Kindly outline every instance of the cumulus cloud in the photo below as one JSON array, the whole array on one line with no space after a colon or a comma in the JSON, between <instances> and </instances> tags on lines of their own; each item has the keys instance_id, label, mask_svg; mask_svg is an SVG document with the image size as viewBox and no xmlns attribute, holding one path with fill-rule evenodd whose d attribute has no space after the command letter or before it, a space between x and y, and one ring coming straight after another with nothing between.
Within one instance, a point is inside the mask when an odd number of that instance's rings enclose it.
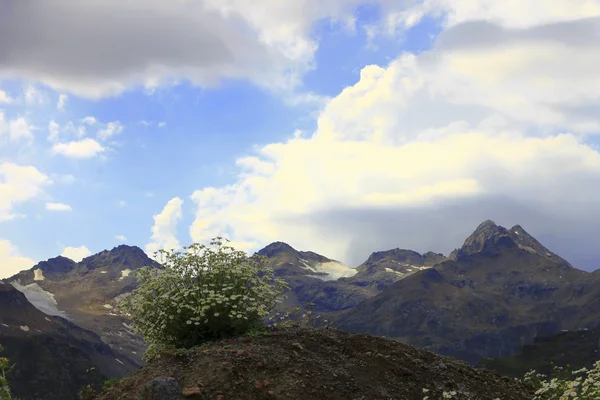
<instances>
[{"instance_id":1,"label":"cumulus cloud","mask_svg":"<svg viewBox=\"0 0 600 400\"><path fill-rule=\"evenodd\" d=\"M106 124L104 128L99 130L97 134L99 139L102 140L106 140L112 137L112 136L120 134L123 130L123 128L122 124L118 121L114 121Z\"/></svg>"},{"instance_id":2,"label":"cumulus cloud","mask_svg":"<svg viewBox=\"0 0 600 400\"><path fill-rule=\"evenodd\" d=\"M123 235L116 235L115 238L117 240L120 242L125 242L127 241L127 237Z\"/></svg>"},{"instance_id":3,"label":"cumulus cloud","mask_svg":"<svg viewBox=\"0 0 600 400\"><path fill-rule=\"evenodd\" d=\"M146 253L153 254L160 249L171 250L180 248L181 246L177 238L177 225L182 216L182 206L183 202L180 198L176 197L169 200L161 212L153 217L154 219L154 225L152 228L152 234L150 242L146 246Z\"/></svg>"},{"instance_id":4,"label":"cumulus cloud","mask_svg":"<svg viewBox=\"0 0 600 400\"><path fill-rule=\"evenodd\" d=\"M84 258L92 254L90 251L85 245L78 247L66 247L61 254L61 256L68 258L76 262L80 262Z\"/></svg>"},{"instance_id":5,"label":"cumulus cloud","mask_svg":"<svg viewBox=\"0 0 600 400\"><path fill-rule=\"evenodd\" d=\"M16 247L9 241L5 239L0 239L0 279L8 278L23 270L31 268L35 263L32 259L22 256Z\"/></svg>"},{"instance_id":6,"label":"cumulus cloud","mask_svg":"<svg viewBox=\"0 0 600 400\"><path fill-rule=\"evenodd\" d=\"M0 90L0 104L11 104L14 100L13 98L8 95L5 91Z\"/></svg>"},{"instance_id":7,"label":"cumulus cloud","mask_svg":"<svg viewBox=\"0 0 600 400\"><path fill-rule=\"evenodd\" d=\"M62 203L58 203L48 202L46 204L46 209L50 211L72 211L72 207L70 205Z\"/></svg>"},{"instance_id":8,"label":"cumulus cloud","mask_svg":"<svg viewBox=\"0 0 600 400\"><path fill-rule=\"evenodd\" d=\"M60 131L61 127L60 126L56 121L52 120L48 123L48 128L49 134L47 138L49 142L55 142L59 140Z\"/></svg>"},{"instance_id":9,"label":"cumulus cloud","mask_svg":"<svg viewBox=\"0 0 600 400\"><path fill-rule=\"evenodd\" d=\"M26 105L43 105L47 99L47 95L32 85L27 85L24 90L23 95Z\"/></svg>"},{"instance_id":10,"label":"cumulus cloud","mask_svg":"<svg viewBox=\"0 0 600 400\"><path fill-rule=\"evenodd\" d=\"M25 118L21 117L11 120L7 120L3 111L0 110L0 138L5 135L9 141L13 142L22 141L20 140L30 141L33 139L33 135L32 131L36 128L33 125L29 124Z\"/></svg>"},{"instance_id":11,"label":"cumulus cloud","mask_svg":"<svg viewBox=\"0 0 600 400\"><path fill-rule=\"evenodd\" d=\"M80 158L78 159L93 158L107 149L104 147L95 140L90 138L86 138L81 140L55 144L52 148L52 153L62 155L69 158Z\"/></svg>"},{"instance_id":12,"label":"cumulus cloud","mask_svg":"<svg viewBox=\"0 0 600 400\"><path fill-rule=\"evenodd\" d=\"M92 116L87 116L83 118L82 121L84 123L91 126L96 124L98 122L96 118Z\"/></svg>"},{"instance_id":13,"label":"cumulus cloud","mask_svg":"<svg viewBox=\"0 0 600 400\"><path fill-rule=\"evenodd\" d=\"M52 182L46 175L33 166L23 166L7 162L0 163L0 222L7 220L13 219L18 216L14 211L14 207L19 204L35 198L40 195L43 191L44 186L48 185Z\"/></svg>"},{"instance_id":14,"label":"cumulus cloud","mask_svg":"<svg viewBox=\"0 0 600 400\"><path fill-rule=\"evenodd\" d=\"M68 99L68 96L64 94L60 94L58 98L56 108L60 111L64 111L65 109L66 103Z\"/></svg>"},{"instance_id":15,"label":"cumulus cloud","mask_svg":"<svg viewBox=\"0 0 600 400\"><path fill-rule=\"evenodd\" d=\"M468 8L448 16L447 29L440 34L433 49L418 55L403 53L387 66L370 65L362 69L359 81L330 101L319 116L317 130L308 138L296 134L286 142L265 145L254 154L238 159L239 179L229 186L198 189L191 197L198 209L190 231L193 241L205 241L217 235L226 235L240 248L254 251L274 240L283 240L299 248L312 250L355 266L376 250L398 247L450 252L484 219L490 218L503 225L521 224L545 244L582 268L597 268L591 261L600 257L594 240L600 233L600 191L600 154L588 142L590 135L600 134L600 81L594 67L600 62L599 20L570 12L562 16L542 10L543 17L513 12L522 21L511 24L499 18L518 5L510 0L466 16ZM431 1L449 7L454 2Z\"/></svg>"}]
</instances>

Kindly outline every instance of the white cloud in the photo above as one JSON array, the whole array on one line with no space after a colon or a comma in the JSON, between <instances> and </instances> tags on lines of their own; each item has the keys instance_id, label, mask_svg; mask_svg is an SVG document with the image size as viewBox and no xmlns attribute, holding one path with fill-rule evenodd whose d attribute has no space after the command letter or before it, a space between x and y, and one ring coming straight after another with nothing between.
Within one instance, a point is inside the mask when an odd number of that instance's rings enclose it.
<instances>
[{"instance_id":1,"label":"white cloud","mask_svg":"<svg viewBox=\"0 0 600 400\"><path fill-rule=\"evenodd\" d=\"M0 90L0 104L10 104L14 102L14 99L8 95L5 91Z\"/></svg>"},{"instance_id":2,"label":"white cloud","mask_svg":"<svg viewBox=\"0 0 600 400\"><path fill-rule=\"evenodd\" d=\"M161 122L159 122L157 126L159 127L157 128L161 128L166 127L167 123L163 121Z\"/></svg>"},{"instance_id":3,"label":"white cloud","mask_svg":"<svg viewBox=\"0 0 600 400\"><path fill-rule=\"evenodd\" d=\"M48 177L33 166L22 166L11 163L5 162L0 164L0 222L12 219L17 216L13 211L14 206L32 199L40 195L43 191L43 187L51 183Z\"/></svg>"},{"instance_id":4,"label":"white cloud","mask_svg":"<svg viewBox=\"0 0 600 400\"><path fill-rule=\"evenodd\" d=\"M72 211L72 207L70 205L62 203L57 203L47 202L46 205L46 209L50 211Z\"/></svg>"},{"instance_id":5,"label":"white cloud","mask_svg":"<svg viewBox=\"0 0 600 400\"><path fill-rule=\"evenodd\" d=\"M58 180L62 183L66 185L70 185L74 183L76 180L75 176L74 176L71 174L67 174L59 176Z\"/></svg>"},{"instance_id":6,"label":"white cloud","mask_svg":"<svg viewBox=\"0 0 600 400\"><path fill-rule=\"evenodd\" d=\"M0 110L0 137L4 135L8 135L8 139L13 142L21 141L22 140L29 141L33 140L33 135L32 131L36 128L34 126L29 124L23 117L11 120L6 120L3 112Z\"/></svg>"},{"instance_id":7,"label":"white cloud","mask_svg":"<svg viewBox=\"0 0 600 400\"><path fill-rule=\"evenodd\" d=\"M106 140L110 138L115 135L119 134L123 131L123 127L121 123L118 121L114 121L106 124L104 128L99 130L97 134L99 139L102 140Z\"/></svg>"},{"instance_id":8,"label":"white cloud","mask_svg":"<svg viewBox=\"0 0 600 400\"><path fill-rule=\"evenodd\" d=\"M254 155L238 159L239 179L229 186L199 189L191 196L198 209L190 231L193 241L205 241L217 235L228 236L240 249L255 250L272 241L284 240L298 248L312 250L355 266L374 250L398 247L448 252L459 245L478 223L489 217L505 224L520 224L537 236L550 238L549 246L575 262L585 262L581 254L600 256L597 246L590 238L600 234L600 165L600 155L580 134L600 134L600 114L594 111L600 103L600 82L595 67L600 61L600 41L595 40L593 25L588 19L535 28L503 28L484 21L447 28L439 37L435 48L418 56L406 52L385 67L373 65L362 68L360 80L330 101L319 116L317 129L310 138L295 134L288 142L265 145Z\"/></svg>"},{"instance_id":9,"label":"white cloud","mask_svg":"<svg viewBox=\"0 0 600 400\"><path fill-rule=\"evenodd\" d=\"M162 249L167 250L179 249L181 246L177 238L177 233L176 231L177 225L182 216L182 206L183 202L180 198L176 197L169 200L161 212L154 216L154 225L152 228L152 236L150 241L146 246L146 253L153 254L158 250Z\"/></svg>"},{"instance_id":10,"label":"white cloud","mask_svg":"<svg viewBox=\"0 0 600 400\"><path fill-rule=\"evenodd\" d=\"M91 126L96 124L97 122L96 118L92 116L87 116L82 119L82 122Z\"/></svg>"},{"instance_id":11,"label":"white cloud","mask_svg":"<svg viewBox=\"0 0 600 400\"><path fill-rule=\"evenodd\" d=\"M35 265L35 263L32 259L22 256L14 245L9 241L5 239L0 239L0 279L8 278L23 270L27 270Z\"/></svg>"},{"instance_id":12,"label":"white cloud","mask_svg":"<svg viewBox=\"0 0 600 400\"><path fill-rule=\"evenodd\" d=\"M46 101L46 94L42 92L33 85L27 85L24 90L24 97L26 104L31 105L43 105Z\"/></svg>"},{"instance_id":13,"label":"white cloud","mask_svg":"<svg viewBox=\"0 0 600 400\"><path fill-rule=\"evenodd\" d=\"M47 139L51 142L55 142L59 140L60 130L60 125L52 119L49 123L48 128L49 134Z\"/></svg>"},{"instance_id":14,"label":"white cloud","mask_svg":"<svg viewBox=\"0 0 600 400\"><path fill-rule=\"evenodd\" d=\"M68 99L68 96L65 94L60 94L58 98L56 107L58 111L63 111L65 110L65 106Z\"/></svg>"},{"instance_id":15,"label":"white cloud","mask_svg":"<svg viewBox=\"0 0 600 400\"><path fill-rule=\"evenodd\" d=\"M62 256L70 259L76 262L80 262L84 258L92 254L90 251L85 245L78 247L65 247L61 255Z\"/></svg>"},{"instance_id":16,"label":"white cloud","mask_svg":"<svg viewBox=\"0 0 600 400\"><path fill-rule=\"evenodd\" d=\"M121 201L118 201L117 205L120 207L125 207L127 204L127 202L123 200L119 200Z\"/></svg>"},{"instance_id":17,"label":"white cloud","mask_svg":"<svg viewBox=\"0 0 600 400\"><path fill-rule=\"evenodd\" d=\"M117 240L120 242L126 242L128 238L123 235L116 235L115 238Z\"/></svg>"},{"instance_id":18,"label":"white cloud","mask_svg":"<svg viewBox=\"0 0 600 400\"><path fill-rule=\"evenodd\" d=\"M60 154L70 158L91 158L96 156L107 149L93 139L88 138L77 141L73 141L65 143L57 143L52 148L52 152L55 154Z\"/></svg>"}]
</instances>

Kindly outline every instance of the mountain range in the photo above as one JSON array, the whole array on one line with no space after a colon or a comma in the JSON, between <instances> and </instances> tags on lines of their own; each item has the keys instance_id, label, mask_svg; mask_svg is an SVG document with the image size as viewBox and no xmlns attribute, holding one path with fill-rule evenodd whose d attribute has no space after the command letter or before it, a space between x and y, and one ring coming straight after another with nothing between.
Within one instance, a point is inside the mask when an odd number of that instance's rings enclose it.
<instances>
[{"instance_id":1,"label":"mountain range","mask_svg":"<svg viewBox=\"0 0 600 400\"><path fill-rule=\"evenodd\" d=\"M286 243L274 242L257 253L265 256L276 276L285 280L289 284L288 298L274 311L284 311L313 302L315 312L330 320L334 327L354 333L367 333L392 338L476 365L482 358L514 356L537 337L556 334L566 330L593 329L600 326L600 273L579 270L541 244L518 225L506 229L489 220L479 225L461 246L447 256L432 252L422 254L401 248L372 253L364 263L355 268L310 251L298 251ZM24 399L70 399L75 386L82 383L96 385L103 379L126 376L143 364L140 357L146 346L129 328L128 321L113 311L119 296L134 289L137 283L131 272L146 265L161 268L138 247L123 245L86 258L78 263L61 256L48 260L0 282L0 343L16 366L11 378L15 394ZM26 376L46 371L70 371L61 378L70 382L42 395L47 382L31 382ZM49 340L57 350L63 346L70 349L76 362L69 364L45 355L50 350L40 350L35 357L28 356L28 346L44 346Z\"/></svg>"}]
</instances>

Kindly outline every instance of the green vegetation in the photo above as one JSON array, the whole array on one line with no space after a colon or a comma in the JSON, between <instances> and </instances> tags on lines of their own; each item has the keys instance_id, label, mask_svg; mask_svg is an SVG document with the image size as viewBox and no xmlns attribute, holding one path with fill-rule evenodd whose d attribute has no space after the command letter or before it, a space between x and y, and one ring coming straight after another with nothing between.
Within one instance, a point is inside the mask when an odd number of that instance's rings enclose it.
<instances>
[{"instance_id":1,"label":"green vegetation","mask_svg":"<svg viewBox=\"0 0 600 400\"><path fill-rule=\"evenodd\" d=\"M124 382L127 378L118 379L116 378L110 378L103 383L103 390L106 390L118 383L120 383Z\"/></svg>"},{"instance_id":2,"label":"green vegetation","mask_svg":"<svg viewBox=\"0 0 600 400\"><path fill-rule=\"evenodd\" d=\"M13 397L12 397L8 382L6 375L14 366L9 367L9 360L4 357L0 357L0 400L19 400ZM0 352L3 352L3 348L0 344Z\"/></svg>"},{"instance_id":3,"label":"green vegetation","mask_svg":"<svg viewBox=\"0 0 600 400\"><path fill-rule=\"evenodd\" d=\"M206 342L258 331L265 325L264 319L282 299L282 293L286 286L285 281L273 278L273 272L267 265L266 258L256 255L249 257L244 253L224 244L221 237L217 237L207 246L196 243L186 247L182 252L161 250L154 253L164 268L158 269L145 267L134 272L139 281L138 288L120 299L117 310L131 320L133 330L142 335L149 346L142 359L148 361L158 356L163 351L181 348L190 348Z\"/></svg>"}]
</instances>

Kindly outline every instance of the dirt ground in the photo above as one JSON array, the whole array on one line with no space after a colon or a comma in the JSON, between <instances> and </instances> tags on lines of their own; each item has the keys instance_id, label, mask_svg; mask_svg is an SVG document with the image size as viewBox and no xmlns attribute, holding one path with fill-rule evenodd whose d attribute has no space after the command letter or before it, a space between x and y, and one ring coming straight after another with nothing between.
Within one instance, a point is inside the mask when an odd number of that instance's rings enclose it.
<instances>
[{"instance_id":1,"label":"dirt ground","mask_svg":"<svg viewBox=\"0 0 600 400\"><path fill-rule=\"evenodd\" d=\"M354 334L332 329L288 328L270 328L267 336L247 337L225 340L189 350L184 356L166 355L135 372L131 377L98 396L97 400L148 400L154 398L149 390L152 379L172 377L179 383L183 399L198 400L309 400L316 399L351 400L422 400L426 395L431 400L443 399L443 392L457 391L453 399L486 400L532 400L534 391L520 383L490 371L473 368L463 362L441 356L395 341L375 336ZM430 390L424 394L423 388Z\"/></svg>"}]
</instances>

